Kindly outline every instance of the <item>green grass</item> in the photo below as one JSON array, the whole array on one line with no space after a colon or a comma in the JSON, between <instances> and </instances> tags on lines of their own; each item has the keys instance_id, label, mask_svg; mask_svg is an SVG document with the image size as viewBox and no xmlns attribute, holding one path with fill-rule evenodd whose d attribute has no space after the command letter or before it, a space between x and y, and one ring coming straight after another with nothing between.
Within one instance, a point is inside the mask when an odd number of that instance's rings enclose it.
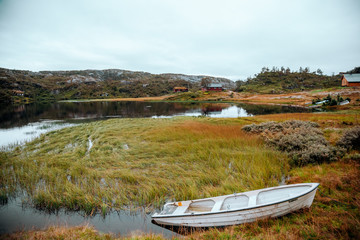
<instances>
[{"instance_id":1,"label":"green grass","mask_svg":"<svg viewBox=\"0 0 360 240\"><path fill-rule=\"evenodd\" d=\"M318 89L310 91L310 93L317 93L327 91L332 91L342 89L344 89L344 87L340 86L336 87L334 87L326 88Z\"/></svg>"},{"instance_id":2,"label":"green grass","mask_svg":"<svg viewBox=\"0 0 360 240\"><path fill-rule=\"evenodd\" d=\"M304 209L282 217L257 221L256 222L233 226L221 229L215 228L193 233L187 236L180 238L183 239L283 239L359 239L360 235L360 213L359 209L360 189L360 170L358 162L349 160L329 163L292 169L289 173L291 177L288 183L313 182L319 182L320 184L313 203L310 209ZM3 235L3 239L80 239L165 239L164 237L151 234L141 234L131 237L123 237L100 233L88 226L65 228L63 227L51 227L45 230L37 230L25 231L9 235Z\"/></svg>"},{"instance_id":3,"label":"green grass","mask_svg":"<svg viewBox=\"0 0 360 240\"><path fill-rule=\"evenodd\" d=\"M241 131L242 125L249 122L235 119L179 118L173 119L117 119L93 122L48 133L22 147L18 147L14 151L1 154L1 196L9 196L17 190L25 193L29 202L41 208L52 209L64 208L75 210L82 210L89 214L95 211L105 213L110 209L133 208L140 206L160 207L167 199L180 200L199 198L227 194L277 185L283 175L287 173L288 168L286 156L269 148L256 136L250 136ZM89 138L93 143L92 149L88 150Z\"/></svg>"},{"instance_id":4,"label":"green grass","mask_svg":"<svg viewBox=\"0 0 360 240\"><path fill-rule=\"evenodd\" d=\"M97 210L105 215L109 207L140 206L148 205L156 206L166 199L184 199L211 196L277 185L282 174L291 176L287 183L319 182L320 186L310 209L298 211L280 218L263 220L222 229L211 229L186 236L187 239L359 239L360 235L360 199L360 182L359 151L348 152L343 159L336 162L311 165L289 169L286 158L281 154L266 147L257 136L244 134L241 130L242 125L272 120L299 119L317 121L321 126L327 139L334 144L349 123L357 125L357 119L343 112L339 114L286 114L230 119L188 118L164 119L118 119L86 124L50 133L12 152L0 152L2 201L18 188L26 191L35 204L42 203L44 207L80 209L90 213ZM21 232L1 237L12 239L24 238L43 239L55 238L60 239L73 239L81 237L87 239L115 239L115 236L100 233L90 227L76 227L70 228L52 227L46 230ZM150 234L139 235L136 239L163 239L163 237ZM89 137L95 143L89 153L87 145Z\"/></svg>"}]
</instances>

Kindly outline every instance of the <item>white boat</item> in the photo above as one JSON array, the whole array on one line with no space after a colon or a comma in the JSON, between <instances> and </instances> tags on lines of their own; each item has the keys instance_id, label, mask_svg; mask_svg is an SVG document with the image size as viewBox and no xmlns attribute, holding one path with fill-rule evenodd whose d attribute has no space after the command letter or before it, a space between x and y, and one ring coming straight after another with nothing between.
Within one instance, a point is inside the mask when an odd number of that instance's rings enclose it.
<instances>
[{"instance_id":1,"label":"white boat","mask_svg":"<svg viewBox=\"0 0 360 240\"><path fill-rule=\"evenodd\" d=\"M165 203L163 210L159 213L155 213L152 217L152 222L165 227L216 227L234 225L250 222L260 219L274 217L278 217L297 210L311 206L319 183L303 183L299 184L286 185L240 193L209 198L185 201Z\"/></svg>"}]
</instances>

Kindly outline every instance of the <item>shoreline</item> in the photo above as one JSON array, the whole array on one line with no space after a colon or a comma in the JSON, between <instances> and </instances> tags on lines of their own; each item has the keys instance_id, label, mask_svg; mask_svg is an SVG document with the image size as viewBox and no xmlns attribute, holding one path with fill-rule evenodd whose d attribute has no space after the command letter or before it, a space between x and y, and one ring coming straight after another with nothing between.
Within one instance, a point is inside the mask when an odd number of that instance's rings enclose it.
<instances>
[{"instance_id":1,"label":"shoreline","mask_svg":"<svg viewBox=\"0 0 360 240\"><path fill-rule=\"evenodd\" d=\"M313 99L326 97L328 95L334 96L339 95L343 97L343 98L348 97L352 99L349 105L353 107L360 105L355 102L360 98L360 89L338 89L334 90L322 89L318 90L279 94L267 94L245 93L229 91L227 92L213 92L209 94L203 94L191 99L187 99L185 95L179 94L175 94L153 97L129 98L119 98L97 99L83 99L61 100L56 102L123 102L127 101L144 102L168 102L191 103L200 103L204 102L215 103L230 103L235 104L240 103L246 104L279 106L300 107L309 109L323 107L320 105L311 105ZM170 99L178 96L178 99Z\"/></svg>"}]
</instances>

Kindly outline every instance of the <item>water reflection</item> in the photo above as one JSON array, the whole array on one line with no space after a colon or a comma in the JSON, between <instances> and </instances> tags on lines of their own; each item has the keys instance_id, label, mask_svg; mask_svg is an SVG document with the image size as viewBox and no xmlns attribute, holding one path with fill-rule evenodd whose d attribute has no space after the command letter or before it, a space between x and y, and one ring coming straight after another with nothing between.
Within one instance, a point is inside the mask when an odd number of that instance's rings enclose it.
<instances>
[{"instance_id":1,"label":"water reflection","mask_svg":"<svg viewBox=\"0 0 360 240\"><path fill-rule=\"evenodd\" d=\"M181 103L159 102L78 102L76 103L51 103L41 104L37 103L28 105L14 106L10 105L0 107L0 146L5 146L9 144L30 140L45 132L74 125L83 122L111 118L165 117L180 116L232 117L232 118L264 114L310 111L302 108L298 108L279 106L264 106L244 104L214 103ZM75 225L86 223L94 225L99 231L126 234L130 234L135 231L158 233L162 233L168 236L173 236L174 233L154 225L150 223L151 219L150 215L140 212L133 214L129 214L125 212L113 213L107 215L105 219L100 216L91 217L87 217L82 216L78 213L69 213L61 211L56 214L50 214L31 208L22 208L20 200L14 200L0 207L0 233L11 232L21 229L29 229L34 227L41 228L54 224Z\"/></svg>"},{"instance_id":2,"label":"water reflection","mask_svg":"<svg viewBox=\"0 0 360 240\"><path fill-rule=\"evenodd\" d=\"M135 212L124 211L112 212L103 217L98 214L94 216L84 216L77 212L69 212L61 210L56 213L49 213L35 209L36 208L23 207L21 202L18 198L0 207L0 234L9 233L20 230L43 229L52 225L60 226L70 226L87 225L94 226L98 231L107 233L120 234L123 236L131 236L143 233L149 233L162 234L166 237L172 237L177 235L177 234L169 230L160 227L151 223L151 216L142 210Z\"/></svg>"},{"instance_id":3,"label":"water reflection","mask_svg":"<svg viewBox=\"0 0 360 240\"><path fill-rule=\"evenodd\" d=\"M232 118L249 116L261 114L292 112L299 112L310 111L303 108L299 108L279 106L272 106L241 104L217 103L184 103L162 102L67 102L61 103L37 103L26 105L16 106L8 105L0 108L0 147L5 147L12 144L18 144L33 139L43 133L84 122L110 118L125 118L158 117L162 118L176 116L203 116L223 118Z\"/></svg>"},{"instance_id":4,"label":"water reflection","mask_svg":"<svg viewBox=\"0 0 360 240\"><path fill-rule=\"evenodd\" d=\"M299 112L310 111L306 109L282 106L257 105L245 104L211 103L183 103L161 102L62 102L60 103L36 103L27 105L15 106L9 105L0 107L0 128L10 128L23 126L33 122L38 122L43 119L54 120L85 119L98 119L118 117L125 118L154 117L152 116L177 116L181 115L188 116L197 116L201 115L213 117L239 117L263 114L291 112Z\"/></svg>"},{"instance_id":5,"label":"water reflection","mask_svg":"<svg viewBox=\"0 0 360 240\"><path fill-rule=\"evenodd\" d=\"M20 127L16 127L4 129L0 129L0 147L6 147L10 145L18 145L30 140L34 139L39 136L43 133L50 131L57 130L66 127L74 126L76 124L62 121L58 120L47 120L43 121L31 123Z\"/></svg>"}]
</instances>

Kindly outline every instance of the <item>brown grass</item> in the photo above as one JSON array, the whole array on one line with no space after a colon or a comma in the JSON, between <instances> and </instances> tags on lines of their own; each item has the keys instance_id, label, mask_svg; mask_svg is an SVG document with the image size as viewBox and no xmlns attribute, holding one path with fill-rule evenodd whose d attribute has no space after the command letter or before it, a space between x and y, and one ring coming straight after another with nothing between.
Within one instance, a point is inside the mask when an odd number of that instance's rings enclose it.
<instances>
[{"instance_id":1,"label":"brown grass","mask_svg":"<svg viewBox=\"0 0 360 240\"><path fill-rule=\"evenodd\" d=\"M110 234L100 233L92 227L88 226L67 227L63 226L52 226L44 230L40 230L22 231L12 234L1 235L0 239L14 240L21 239L42 240L55 239L63 240L94 239L98 240L123 239L140 239L157 240L164 239L161 235L151 234L135 233L128 237L114 236L116 235Z\"/></svg>"},{"instance_id":2,"label":"brown grass","mask_svg":"<svg viewBox=\"0 0 360 240\"><path fill-rule=\"evenodd\" d=\"M294 120L311 121L316 122L323 128L345 128L350 127L356 125L360 125L360 113L356 114L340 113L284 113L280 114L273 114L258 116L256 116L256 119L264 121L279 121Z\"/></svg>"},{"instance_id":3,"label":"brown grass","mask_svg":"<svg viewBox=\"0 0 360 240\"><path fill-rule=\"evenodd\" d=\"M226 228L222 230L216 229L195 234L189 237L192 239L360 239L360 171L358 163L352 161L348 162L339 162L298 168L291 171L292 176L287 183L317 182L321 183L315 197L314 203L310 209L304 209L280 218L264 220Z\"/></svg>"},{"instance_id":4,"label":"brown grass","mask_svg":"<svg viewBox=\"0 0 360 240\"><path fill-rule=\"evenodd\" d=\"M41 208L53 210L61 208L84 211L88 214L99 212L105 214L109 209L134 208L142 206L160 207L166 199L181 200L209 197L277 185L281 178L288 170L287 160L285 155L265 145L259 137L249 135L241 131L242 120L235 119L231 120L199 118L175 118L173 119L115 119L90 123L46 134L11 153L0 154L0 164L4 170L0 172L0 180L4 183L0 188L2 196L6 197L14 193L16 185L28 194L29 203ZM90 138L93 142L92 149L88 150Z\"/></svg>"},{"instance_id":5,"label":"brown grass","mask_svg":"<svg viewBox=\"0 0 360 240\"><path fill-rule=\"evenodd\" d=\"M104 127L99 123L89 124L81 128L75 128L70 131L64 130L60 133L48 134L45 139L60 144L62 140L86 143L87 135L82 139L80 133L87 132L98 139L91 151L90 156L84 156L85 160L90 160L98 155L99 165L94 161L88 170L101 175L105 174L111 179L111 173L121 173L121 177L128 184L130 192L133 185L138 185L136 172L143 171L150 175L157 172L147 171L148 163L154 164L158 161L165 163L176 154L186 155L174 162L176 168L180 171L187 167L186 161L194 155L201 155L200 159L207 159L206 163L215 165L215 170L220 160L220 167L229 166L223 160L232 154L229 150L235 150L240 160L250 153L255 153L258 158L263 157L260 153L266 149L256 137L244 134L240 129L244 123L259 123L265 121L280 121L296 119L316 122L321 125L328 139L332 139L332 143L336 142L344 128L359 124L359 115L353 114L323 113L303 113L299 114L284 114L270 115L228 120L218 119L199 119L195 121L173 120L156 121L138 120L110 120ZM353 161L350 154L346 161L321 164L292 169L288 183L319 182L320 186L311 208L293 213L280 218L264 220L223 229L211 229L207 231L195 233L184 238L189 239L360 239L360 167L359 162ZM2 239L116 239L113 235L100 234L91 227L51 227L46 230L22 232L1 236ZM244 171L241 176L248 178L239 182L236 187L242 190L259 189L264 182L264 177L280 171L271 169L271 162L267 162L270 172L262 171L252 164L250 173L245 161L239 161L238 171ZM171 179L171 185L179 184L183 181L187 184L192 182L187 179L195 179L199 185L206 188L204 193L217 195L222 192L230 191L227 185L234 182L234 178L230 178L224 189L217 185L217 178L209 179L205 176L212 175L205 171L200 178L194 178L190 176ZM37 149L41 151L32 154L43 154L51 158L54 166L63 162L55 161L62 155L68 159L68 155L58 151L55 145L49 154L47 145L42 146L40 141L35 141L26 148L29 153ZM127 163L134 168L124 172L115 169L114 156L121 160L121 156L116 155L120 151L110 151L110 147L115 147L114 142L120 146L124 143L128 143L131 149L121 152L126 153ZM210 161L209 152L202 151L215 145L220 155L212 153L212 157L216 157L217 161ZM159 236L149 234L144 236L133 237L137 239L163 239ZM181 193L184 197L198 194L195 186L191 185L192 191L188 193ZM82 150L77 152L76 158L72 159L75 164L86 150L85 146ZM196 158L192 158L191 162L204 166ZM140 196L148 199L154 199L149 190L149 196ZM80 161L79 167L74 169L74 176L82 166ZM257 184L249 186L247 182L258 182ZM199 171L195 168L193 172L198 177ZM59 149L63 149L68 143L64 143ZM155 182L167 183L154 178ZM78 136L72 136L76 129ZM106 153L110 156L99 158ZM155 163L150 159L156 159ZM232 172L233 177L237 174ZM183 160L184 164L179 165Z\"/></svg>"}]
</instances>

